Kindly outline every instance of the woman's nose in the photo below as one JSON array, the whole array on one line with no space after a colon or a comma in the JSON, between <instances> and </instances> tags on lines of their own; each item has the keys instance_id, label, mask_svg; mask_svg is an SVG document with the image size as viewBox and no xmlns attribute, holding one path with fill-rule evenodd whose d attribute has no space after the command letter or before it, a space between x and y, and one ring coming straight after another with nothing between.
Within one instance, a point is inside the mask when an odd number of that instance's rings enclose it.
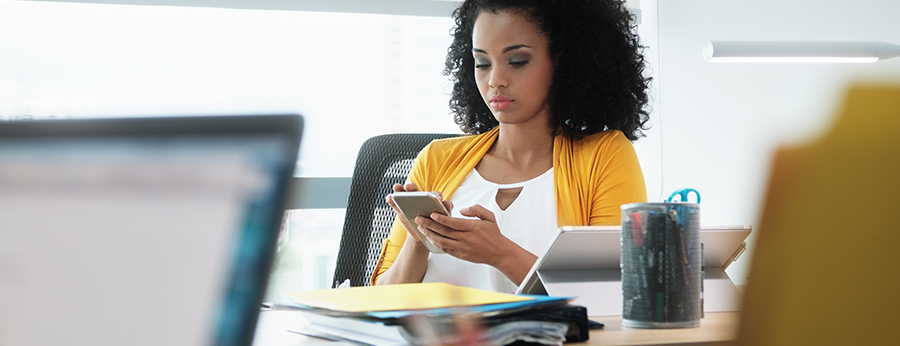
<instances>
[{"instance_id":1,"label":"woman's nose","mask_svg":"<svg viewBox=\"0 0 900 346\"><path fill-rule=\"evenodd\" d=\"M493 88L508 87L508 81L503 72L501 68L495 68L491 70L489 82L489 86Z\"/></svg>"}]
</instances>

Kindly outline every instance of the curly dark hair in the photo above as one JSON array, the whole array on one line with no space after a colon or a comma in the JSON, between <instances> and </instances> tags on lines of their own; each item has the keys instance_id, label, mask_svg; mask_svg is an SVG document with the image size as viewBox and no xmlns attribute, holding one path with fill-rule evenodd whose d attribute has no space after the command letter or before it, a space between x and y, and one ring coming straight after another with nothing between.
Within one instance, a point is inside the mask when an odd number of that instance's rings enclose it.
<instances>
[{"instance_id":1,"label":"curly dark hair","mask_svg":"<svg viewBox=\"0 0 900 346\"><path fill-rule=\"evenodd\" d=\"M643 49L636 34L633 16L625 9L623 0L466 0L453 14L455 25L452 31L453 41L449 49L443 72L454 83L450 104L456 122L465 133L476 134L487 132L499 124L482 98L476 85L472 38L474 23L478 15L484 11L496 12L511 10L524 14L548 39L550 56L555 58L555 67L547 101L552 113L551 124L574 139L609 129L620 130L632 141L644 136L649 117L647 89L651 79L643 75L645 64Z\"/></svg>"}]
</instances>

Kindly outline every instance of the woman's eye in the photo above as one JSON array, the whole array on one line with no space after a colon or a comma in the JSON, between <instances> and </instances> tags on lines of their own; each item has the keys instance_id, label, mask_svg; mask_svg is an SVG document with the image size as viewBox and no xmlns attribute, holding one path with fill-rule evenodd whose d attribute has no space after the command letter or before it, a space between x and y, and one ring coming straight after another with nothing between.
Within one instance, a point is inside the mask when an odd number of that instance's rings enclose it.
<instances>
[{"instance_id":1,"label":"woman's eye","mask_svg":"<svg viewBox=\"0 0 900 346\"><path fill-rule=\"evenodd\" d=\"M526 65L529 61L527 60L510 60L509 63L511 66L516 67L521 67Z\"/></svg>"},{"instance_id":2,"label":"woman's eye","mask_svg":"<svg viewBox=\"0 0 900 346\"><path fill-rule=\"evenodd\" d=\"M476 60L475 63L475 68L480 69L485 69L490 67L491 66L490 62L483 60Z\"/></svg>"}]
</instances>

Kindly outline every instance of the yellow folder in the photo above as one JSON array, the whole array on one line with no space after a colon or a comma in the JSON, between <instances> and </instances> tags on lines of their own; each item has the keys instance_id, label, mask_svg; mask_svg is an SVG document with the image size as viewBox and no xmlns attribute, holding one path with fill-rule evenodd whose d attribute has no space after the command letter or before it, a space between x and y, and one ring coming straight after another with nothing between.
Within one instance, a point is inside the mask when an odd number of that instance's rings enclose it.
<instances>
[{"instance_id":1,"label":"yellow folder","mask_svg":"<svg viewBox=\"0 0 900 346\"><path fill-rule=\"evenodd\" d=\"M417 284L405 284L320 290L314 291L289 293L285 296L293 303L331 310L353 312L361 312L427 309L515 302L533 299L526 296L520 296L452 285L445 283L419 283Z\"/></svg>"}]
</instances>

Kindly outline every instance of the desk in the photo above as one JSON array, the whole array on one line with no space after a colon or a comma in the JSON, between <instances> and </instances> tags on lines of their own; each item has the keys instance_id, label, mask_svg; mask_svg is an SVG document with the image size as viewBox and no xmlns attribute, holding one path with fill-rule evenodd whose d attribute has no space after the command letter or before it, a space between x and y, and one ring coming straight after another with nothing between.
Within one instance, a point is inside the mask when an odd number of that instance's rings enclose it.
<instances>
[{"instance_id":1,"label":"desk","mask_svg":"<svg viewBox=\"0 0 900 346\"><path fill-rule=\"evenodd\" d=\"M590 319L604 324L605 328L591 331L589 340L583 343L575 343L566 345L729 345L736 336L739 312L717 312L715 313L706 313L701 322L701 326L696 328L672 329L645 329L623 328L621 324L621 316L592 317Z\"/></svg>"},{"instance_id":2,"label":"desk","mask_svg":"<svg viewBox=\"0 0 900 346\"><path fill-rule=\"evenodd\" d=\"M589 340L581 343L571 343L567 345L728 345L735 336L739 312L719 312L717 313L706 313L700 327L696 328L676 329L643 329L623 328L621 324L621 316L592 317L591 319L604 324L605 328L591 331ZM261 311L254 341L254 346L298 346L302 345L335 346L343 344L323 340L317 338L304 336L286 331L292 326L299 324L299 316L289 310L268 310Z\"/></svg>"}]
</instances>

